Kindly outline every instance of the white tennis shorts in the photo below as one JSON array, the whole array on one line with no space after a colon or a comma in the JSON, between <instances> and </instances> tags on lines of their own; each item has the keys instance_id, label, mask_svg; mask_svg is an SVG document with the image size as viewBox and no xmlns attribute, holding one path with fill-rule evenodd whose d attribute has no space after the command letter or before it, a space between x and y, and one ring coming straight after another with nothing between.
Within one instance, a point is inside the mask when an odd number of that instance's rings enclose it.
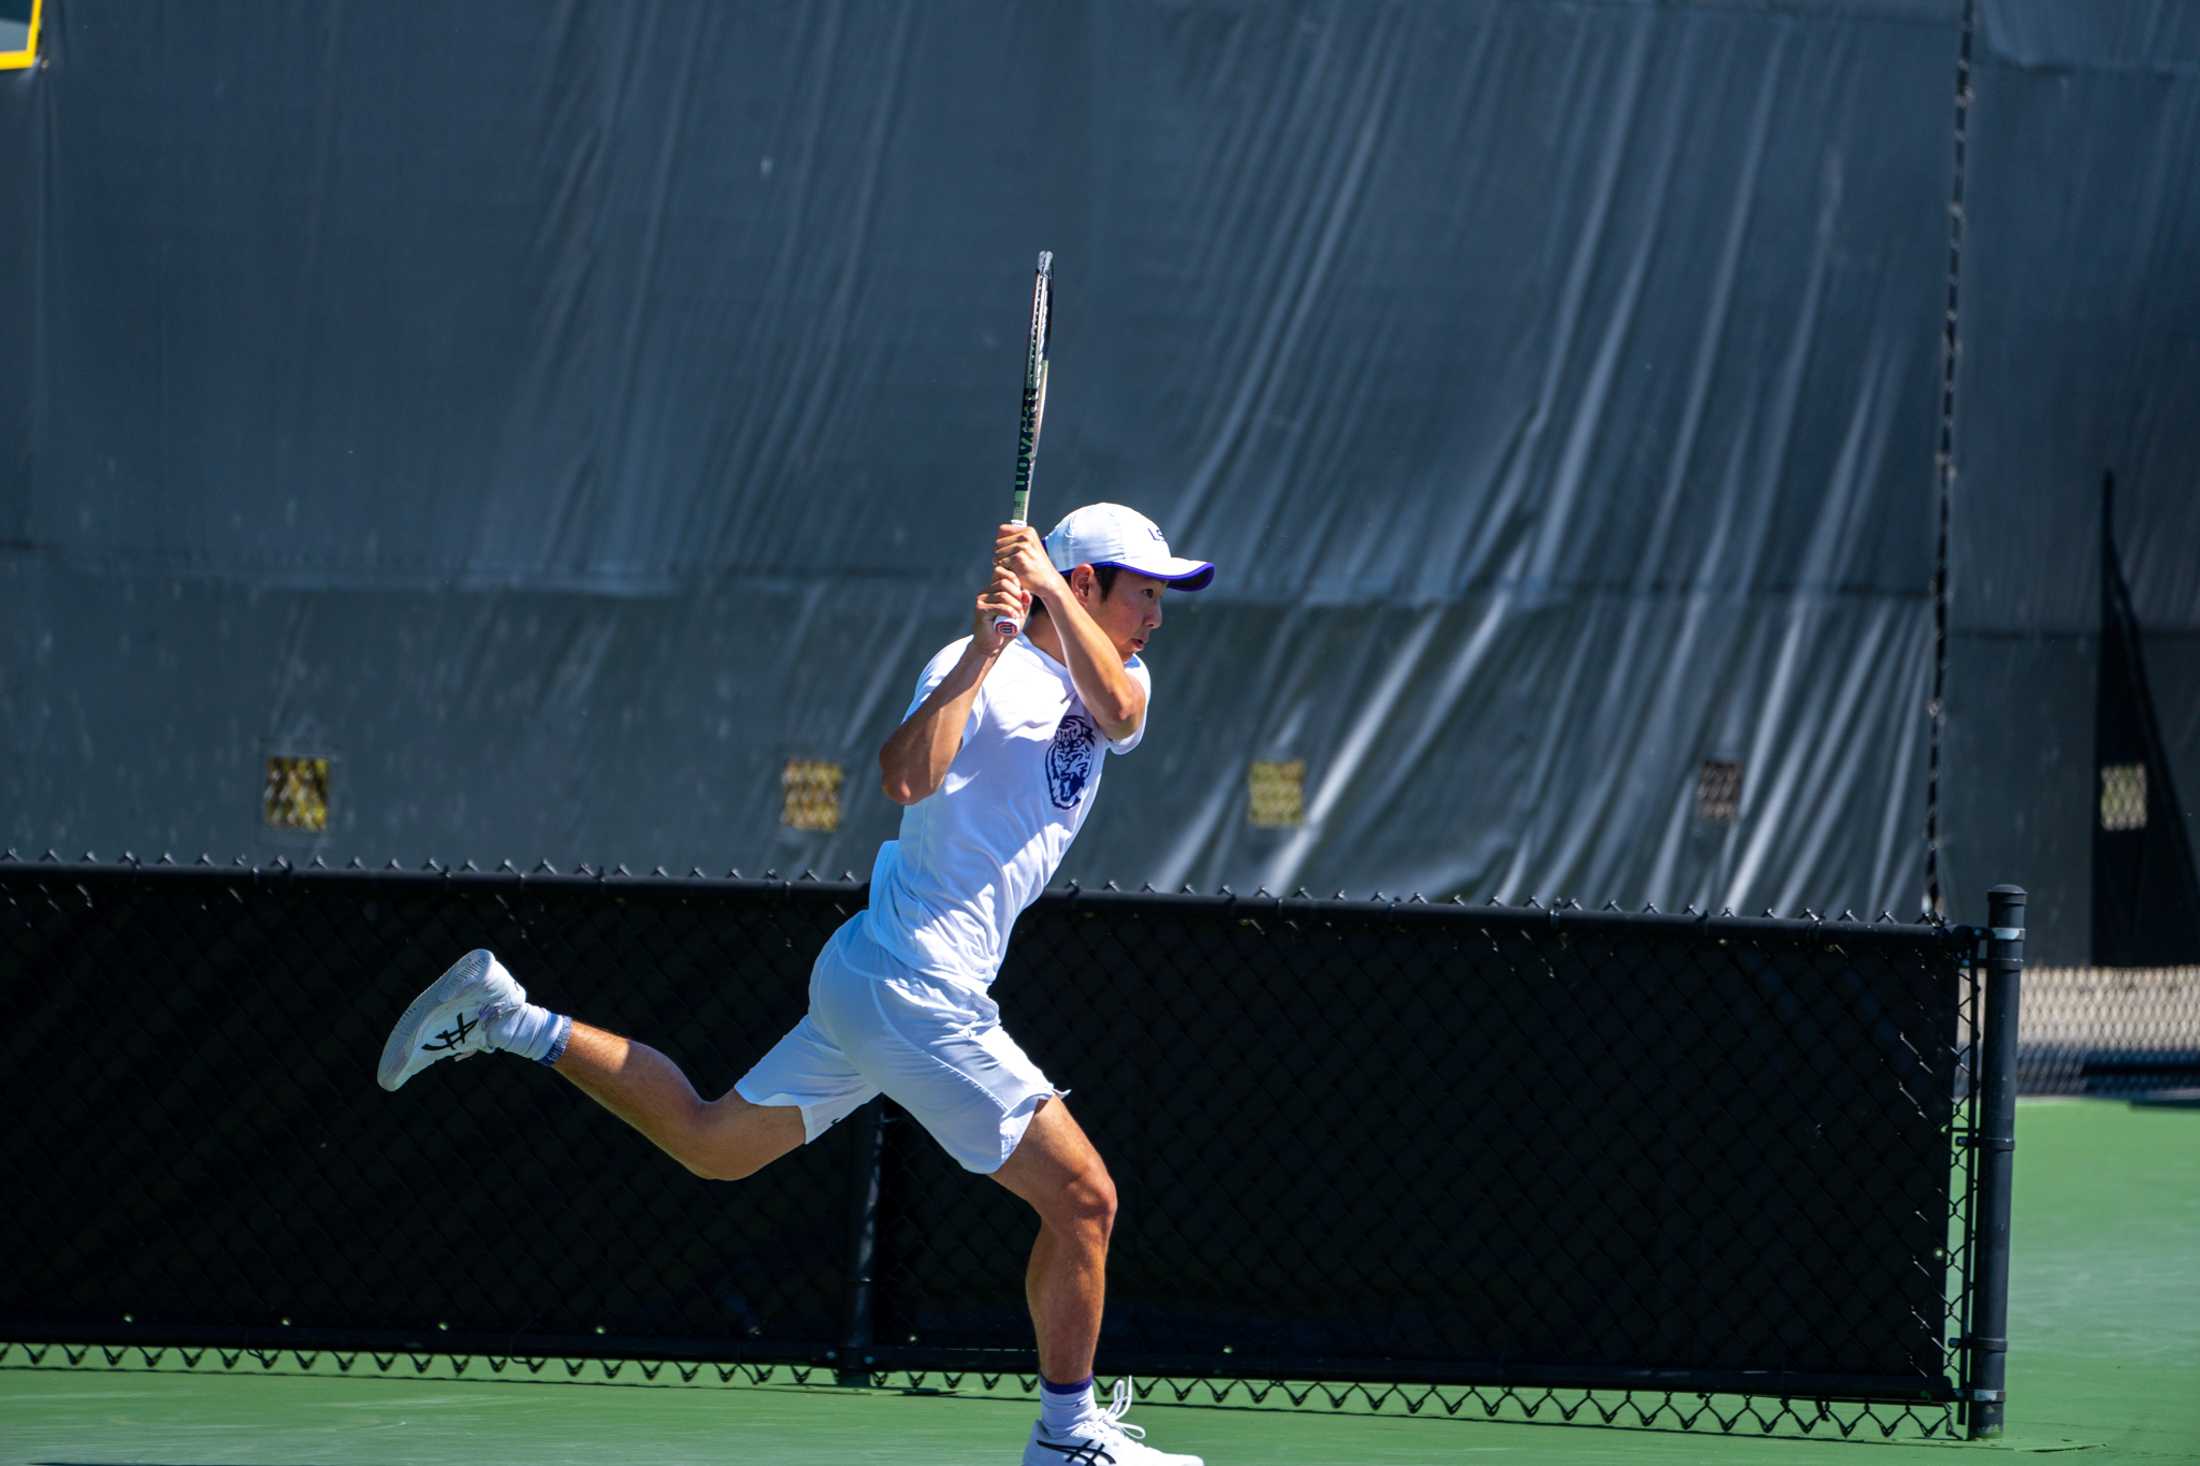
<instances>
[{"instance_id":1,"label":"white tennis shorts","mask_svg":"<svg viewBox=\"0 0 2200 1466\"><path fill-rule=\"evenodd\" d=\"M835 931L812 966L809 1012L736 1084L737 1093L755 1105L800 1106L807 1144L882 1091L907 1110L962 1167L988 1175L1008 1160L1043 1100L1061 1094L1001 1026L998 1008L983 991L908 971L863 934L860 914Z\"/></svg>"}]
</instances>

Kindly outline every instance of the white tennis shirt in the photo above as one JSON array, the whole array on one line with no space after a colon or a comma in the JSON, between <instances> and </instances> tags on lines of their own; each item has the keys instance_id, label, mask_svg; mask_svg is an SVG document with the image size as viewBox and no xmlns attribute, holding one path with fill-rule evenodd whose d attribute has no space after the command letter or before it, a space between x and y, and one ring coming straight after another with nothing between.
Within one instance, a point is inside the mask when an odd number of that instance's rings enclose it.
<instances>
[{"instance_id":1,"label":"white tennis shirt","mask_svg":"<svg viewBox=\"0 0 2200 1466\"><path fill-rule=\"evenodd\" d=\"M934 977L987 986L995 979L1017 916L1043 892L1092 807L1103 774L1103 751L1126 754L1142 740L1145 724L1119 744L1105 739L1079 697L1067 668L1021 638L1003 651L978 692L964 729L962 745L937 792L904 810L897 839L882 844L873 869L865 934L901 964ZM956 666L972 639L967 636L941 649L925 666L904 722ZM1125 668L1149 694L1152 679L1135 656Z\"/></svg>"}]
</instances>

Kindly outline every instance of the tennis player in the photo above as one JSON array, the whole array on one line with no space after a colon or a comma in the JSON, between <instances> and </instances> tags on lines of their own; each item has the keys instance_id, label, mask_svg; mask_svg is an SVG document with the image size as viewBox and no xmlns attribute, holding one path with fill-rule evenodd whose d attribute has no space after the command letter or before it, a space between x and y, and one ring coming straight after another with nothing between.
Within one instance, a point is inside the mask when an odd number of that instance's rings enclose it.
<instances>
[{"instance_id":1,"label":"tennis player","mask_svg":"<svg viewBox=\"0 0 2200 1466\"><path fill-rule=\"evenodd\" d=\"M1108 754L1128 754L1145 736L1151 677L1140 655L1162 622L1164 592L1205 588L1213 565L1175 556L1152 521L1119 504L1097 503L1072 511L1041 541L1029 526L1000 526L991 580L976 600L973 633L942 648L925 666L906 716L879 752L884 792L904 809L898 838L880 847L866 907L829 938L812 968L809 1012L721 1099L704 1102L674 1062L650 1047L529 1004L520 985L488 951L470 952L408 1006L383 1048L378 1079L392 1091L433 1062L501 1050L547 1064L702 1178L741 1179L807 1142L882 1092L897 1100L965 1170L991 1177L1033 1207L1041 1224L1025 1277L1042 1375L1041 1412L1023 1452L1024 1466L1200 1466L1199 1458L1158 1453L1122 1418L1132 1400L1126 1380L1102 1408L1092 1386L1116 1193L1107 1168L1051 1081L1007 1033L989 993L1016 918L1043 890L1092 809ZM1000 618L1025 623L1021 636L995 631Z\"/></svg>"}]
</instances>

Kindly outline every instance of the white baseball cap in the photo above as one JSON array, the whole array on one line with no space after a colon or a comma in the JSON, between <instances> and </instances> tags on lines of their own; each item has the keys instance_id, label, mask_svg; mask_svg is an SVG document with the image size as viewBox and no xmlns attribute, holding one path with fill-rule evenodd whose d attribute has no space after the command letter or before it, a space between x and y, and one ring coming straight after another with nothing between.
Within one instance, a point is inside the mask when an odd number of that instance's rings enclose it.
<instances>
[{"instance_id":1,"label":"white baseball cap","mask_svg":"<svg viewBox=\"0 0 2200 1466\"><path fill-rule=\"evenodd\" d=\"M1168 582L1175 589L1188 592L1204 589L1215 576L1212 563L1173 556L1163 533L1151 520L1123 505L1101 501L1072 510L1045 536L1045 545L1054 568L1065 573L1079 564L1113 565Z\"/></svg>"}]
</instances>

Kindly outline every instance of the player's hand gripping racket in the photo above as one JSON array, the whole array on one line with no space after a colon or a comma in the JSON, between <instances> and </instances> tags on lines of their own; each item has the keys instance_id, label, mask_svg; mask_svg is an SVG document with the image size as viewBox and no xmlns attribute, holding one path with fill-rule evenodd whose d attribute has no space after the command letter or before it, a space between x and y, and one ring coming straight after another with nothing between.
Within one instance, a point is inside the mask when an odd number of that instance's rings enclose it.
<instances>
[{"instance_id":1,"label":"player's hand gripping racket","mask_svg":"<svg viewBox=\"0 0 2200 1466\"><path fill-rule=\"evenodd\" d=\"M1028 522L1029 496L1046 401L1049 345L1051 328L1052 252L1042 250L1037 258L1010 523L1021 525ZM993 630L1000 636L1010 640L1022 632L1021 620L1004 616L996 619Z\"/></svg>"}]
</instances>

